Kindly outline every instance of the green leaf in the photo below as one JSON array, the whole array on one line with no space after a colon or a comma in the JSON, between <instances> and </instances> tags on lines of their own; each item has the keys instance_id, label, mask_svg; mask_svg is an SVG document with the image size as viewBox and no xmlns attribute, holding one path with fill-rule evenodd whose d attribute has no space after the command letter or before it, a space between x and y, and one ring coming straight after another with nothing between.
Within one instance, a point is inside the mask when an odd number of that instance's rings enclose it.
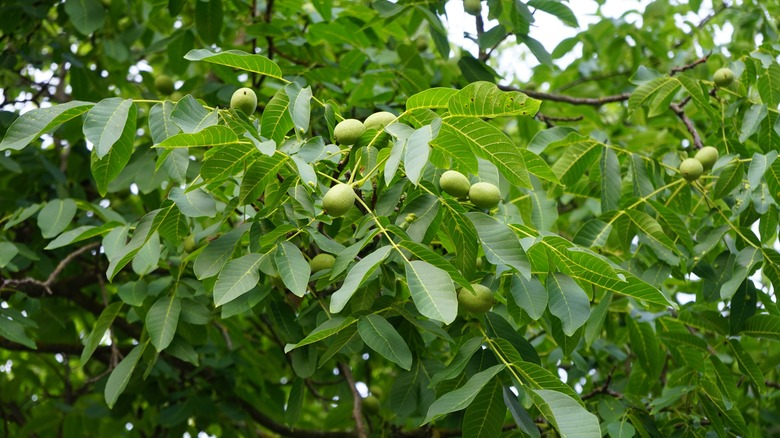
<instances>
[{"instance_id":1,"label":"green leaf","mask_svg":"<svg viewBox=\"0 0 780 438\"><path fill-rule=\"evenodd\" d=\"M308 263L303 256L297 246L287 241L283 241L278 244L274 260L277 268L286 287L294 294L299 297L303 297L307 290L308 281L311 274L311 269Z\"/></svg>"},{"instance_id":2,"label":"green leaf","mask_svg":"<svg viewBox=\"0 0 780 438\"><path fill-rule=\"evenodd\" d=\"M77 209L77 205L73 199L54 199L46 204L39 212L37 218L37 222L44 238L51 238L61 233L71 222L75 216Z\"/></svg>"},{"instance_id":3,"label":"green leaf","mask_svg":"<svg viewBox=\"0 0 780 438\"><path fill-rule=\"evenodd\" d=\"M27 347L33 350L37 350L36 342L25 333L24 326L18 321L12 318L9 318L5 313L1 307L0 310L0 337Z\"/></svg>"},{"instance_id":4,"label":"green leaf","mask_svg":"<svg viewBox=\"0 0 780 438\"><path fill-rule=\"evenodd\" d=\"M261 119L260 134L265 137L275 141L277 145L281 145L287 134L294 126L294 124L289 110L290 100L285 88L282 88L277 91L267 105L262 113Z\"/></svg>"},{"instance_id":5,"label":"green leaf","mask_svg":"<svg viewBox=\"0 0 780 438\"><path fill-rule=\"evenodd\" d=\"M155 349L159 352L168 347L175 335L181 311L181 301L174 293L169 297L163 297L156 301L149 310L146 316L146 328L149 334L150 340Z\"/></svg>"},{"instance_id":6,"label":"green leaf","mask_svg":"<svg viewBox=\"0 0 780 438\"><path fill-rule=\"evenodd\" d=\"M605 246L612 229L611 223L604 222L598 219L591 219L583 224L581 228L577 232L573 240L574 243L580 245L593 248L594 247L598 248Z\"/></svg>"},{"instance_id":7,"label":"green leaf","mask_svg":"<svg viewBox=\"0 0 780 438\"><path fill-rule=\"evenodd\" d=\"M458 93L458 90L450 88L431 88L413 95L407 99L406 104L407 111L420 108L443 109L448 108L449 100Z\"/></svg>"},{"instance_id":8,"label":"green leaf","mask_svg":"<svg viewBox=\"0 0 780 438\"><path fill-rule=\"evenodd\" d=\"M735 188L741 184L744 173L744 167L740 162L735 161L722 168L718 176L713 193L714 198L722 198L731 193Z\"/></svg>"},{"instance_id":9,"label":"green leaf","mask_svg":"<svg viewBox=\"0 0 780 438\"><path fill-rule=\"evenodd\" d=\"M188 191L179 187L173 187L168 196L171 201L173 201L178 209L184 216L193 218L204 217L214 217L217 213L217 206L216 202L209 193L201 188L199 188Z\"/></svg>"},{"instance_id":10,"label":"green leaf","mask_svg":"<svg viewBox=\"0 0 780 438\"><path fill-rule=\"evenodd\" d=\"M102 100L90 109L85 120L83 127L83 132L87 140L93 144L98 158L102 159L108 154L112 147L119 139L130 114L130 108L134 105L132 99L124 99L116 97Z\"/></svg>"},{"instance_id":11,"label":"green leaf","mask_svg":"<svg viewBox=\"0 0 780 438\"><path fill-rule=\"evenodd\" d=\"M551 0L530 0L527 4L527 6L541 10L555 16L568 26L575 28L579 27L576 17L570 8L566 4Z\"/></svg>"},{"instance_id":12,"label":"green leaf","mask_svg":"<svg viewBox=\"0 0 780 438\"><path fill-rule=\"evenodd\" d=\"M767 169L764 175L764 178L768 186L770 194L774 198L776 202L780 204L780 160L776 159Z\"/></svg>"},{"instance_id":13,"label":"green leaf","mask_svg":"<svg viewBox=\"0 0 780 438\"><path fill-rule=\"evenodd\" d=\"M676 90L680 87L680 83L678 79L667 76L659 76L637 87L632 93L629 99L629 110L633 111L650 100L657 98L660 94L660 99L664 100L673 95ZM655 115L659 113L657 107L655 110L651 109Z\"/></svg>"},{"instance_id":14,"label":"green leaf","mask_svg":"<svg viewBox=\"0 0 780 438\"><path fill-rule=\"evenodd\" d=\"M415 260L405 263L406 278L411 295L416 307L423 316L448 324L452 323L456 318L458 305L455 289L450 275L444 270L422 260Z\"/></svg>"},{"instance_id":15,"label":"green leaf","mask_svg":"<svg viewBox=\"0 0 780 438\"><path fill-rule=\"evenodd\" d=\"M602 434L598 418L586 410L574 399L565 394L555 391L541 389L529 391L535 404L545 418L553 424L563 438L600 438Z\"/></svg>"},{"instance_id":16,"label":"green leaf","mask_svg":"<svg viewBox=\"0 0 780 438\"><path fill-rule=\"evenodd\" d=\"M601 151L603 146L598 142L592 139L573 133L568 136L564 141L556 142L555 145L564 147L565 149L562 156L553 164L552 169L560 181L567 186L572 185L585 175L586 171L593 163Z\"/></svg>"},{"instance_id":17,"label":"green leaf","mask_svg":"<svg viewBox=\"0 0 780 438\"><path fill-rule=\"evenodd\" d=\"M191 95L187 95L178 101L171 113L170 118L185 134L194 134L206 128L217 124L218 120L218 111L210 111L202 105Z\"/></svg>"},{"instance_id":18,"label":"green leaf","mask_svg":"<svg viewBox=\"0 0 780 438\"><path fill-rule=\"evenodd\" d=\"M17 246L10 242L0 242L0 268L7 266L10 262L19 252Z\"/></svg>"},{"instance_id":19,"label":"green leaf","mask_svg":"<svg viewBox=\"0 0 780 438\"><path fill-rule=\"evenodd\" d=\"M542 101L530 98L521 92L503 92L495 84L488 82L475 82L468 85L450 97L447 106L452 116L466 116L486 118L501 116L520 115L534 117Z\"/></svg>"},{"instance_id":20,"label":"green leaf","mask_svg":"<svg viewBox=\"0 0 780 438\"><path fill-rule=\"evenodd\" d=\"M103 338L106 332L110 327L122 308L123 304L122 302L114 302L106 307L101 313L94 325L92 332L87 337L84 342L84 348L80 357L80 366L84 367L91 357Z\"/></svg>"},{"instance_id":21,"label":"green leaf","mask_svg":"<svg viewBox=\"0 0 780 438\"><path fill-rule=\"evenodd\" d=\"M285 86L284 89L287 94L289 103L289 112L295 128L302 132L308 131L310 118L310 101L312 97L311 87L302 88L296 81Z\"/></svg>"},{"instance_id":22,"label":"green leaf","mask_svg":"<svg viewBox=\"0 0 780 438\"><path fill-rule=\"evenodd\" d=\"M539 389L550 390L565 394L577 402L582 406L585 406L580 397L572 388L562 381L559 376L555 375L550 371L534 363L524 361L522 362L515 362L510 366L519 373L520 377L526 385L533 389Z\"/></svg>"},{"instance_id":23,"label":"green leaf","mask_svg":"<svg viewBox=\"0 0 780 438\"><path fill-rule=\"evenodd\" d=\"M531 438L540 438L541 436L540 432L533 419L526 409L520 404L517 397L508 386L503 386L503 397L504 401L520 431L521 431Z\"/></svg>"},{"instance_id":24,"label":"green leaf","mask_svg":"<svg viewBox=\"0 0 780 438\"><path fill-rule=\"evenodd\" d=\"M182 130L170 119L175 106L173 102L166 100L153 106L150 110L149 115L149 130L154 144L158 144L168 138L178 134Z\"/></svg>"},{"instance_id":25,"label":"green leaf","mask_svg":"<svg viewBox=\"0 0 780 438\"><path fill-rule=\"evenodd\" d=\"M444 369L433 375L431 382L431 386L437 386L440 382L454 378L461 374L474 354L482 345L483 341L483 337L473 337L462 343L454 356L448 365Z\"/></svg>"},{"instance_id":26,"label":"green leaf","mask_svg":"<svg viewBox=\"0 0 780 438\"><path fill-rule=\"evenodd\" d=\"M425 419L422 424L426 424L440 416L464 409L469 406L483 388L489 382L500 372L506 367L500 363L473 375L463 386L453 391L448 392L437 399L431 404L427 412Z\"/></svg>"},{"instance_id":27,"label":"green leaf","mask_svg":"<svg viewBox=\"0 0 780 438\"><path fill-rule=\"evenodd\" d=\"M103 27L106 15L106 9L100 1L96 0L66 0L64 6L64 8L71 21L78 31L84 35L89 35Z\"/></svg>"},{"instance_id":28,"label":"green leaf","mask_svg":"<svg viewBox=\"0 0 780 438\"><path fill-rule=\"evenodd\" d=\"M750 336L780 341L780 316L765 314L756 314L746 321L740 333Z\"/></svg>"},{"instance_id":29,"label":"green leaf","mask_svg":"<svg viewBox=\"0 0 780 438\"><path fill-rule=\"evenodd\" d=\"M601 208L602 212L606 212L617 209L619 205L621 196L621 182L620 165L616 153L609 147L603 148L599 164L601 175Z\"/></svg>"},{"instance_id":30,"label":"green leaf","mask_svg":"<svg viewBox=\"0 0 780 438\"><path fill-rule=\"evenodd\" d=\"M639 210L632 209L623 211L642 234L640 234L640 240L646 243L656 254L660 259L673 266L679 264L680 260L677 254L678 250L674 244L665 233L663 229L657 221L645 213Z\"/></svg>"},{"instance_id":31,"label":"green leaf","mask_svg":"<svg viewBox=\"0 0 780 438\"><path fill-rule=\"evenodd\" d=\"M549 67L553 67L553 61L551 56L544 47L539 41L531 37L527 34L517 33L516 36L518 42L522 42L531 52L538 61L542 64Z\"/></svg>"},{"instance_id":32,"label":"green leaf","mask_svg":"<svg viewBox=\"0 0 780 438\"><path fill-rule=\"evenodd\" d=\"M243 205L253 202L259 197L271 180L276 178L277 174L286 164L286 155L279 153L275 153L270 156L263 155L257 158L247 169L242 178L239 199L239 205Z\"/></svg>"},{"instance_id":33,"label":"green leaf","mask_svg":"<svg viewBox=\"0 0 780 438\"><path fill-rule=\"evenodd\" d=\"M534 276L529 279L517 274L513 274L511 284L510 291L514 300L533 320L537 320L543 315L548 303L548 293L544 285Z\"/></svg>"},{"instance_id":34,"label":"green leaf","mask_svg":"<svg viewBox=\"0 0 780 438\"><path fill-rule=\"evenodd\" d=\"M557 272L547 276L547 281L546 288L549 295L549 304L550 312L561 320L564 333L568 336L572 336L587 320L590 313L590 308L588 296L585 292L578 284L565 274Z\"/></svg>"},{"instance_id":35,"label":"green leaf","mask_svg":"<svg viewBox=\"0 0 780 438\"><path fill-rule=\"evenodd\" d=\"M100 159L94 150L91 156L91 170L96 182L97 188L101 196L105 196L108 190L108 184L118 176L130 159L133 152L133 144L136 136L137 110L136 105L131 105L128 112L127 120L125 124L120 137L113 145L105 156Z\"/></svg>"},{"instance_id":36,"label":"green leaf","mask_svg":"<svg viewBox=\"0 0 780 438\"><path fill-rule=\"evenodd\" d=\"M502 385L498 379L493 379L479 392L473 401L466 409L463 420L463 436L492 438L500 435L502 430L506 409L502 393Z\"/></svg>"},{"instance_id":37,"label":"green leaf","mask_svg":"<svg viewBox=\"0 0 780 438\"><path fill-rule=\"evenodd\" d=\"M238 144L252 144L248 141L244 141L240 140L233 130L225 126L217 125L213 125L205 128L195 133L182 133L171 136L167 138L155 146L161 148L178 148L199 147L203 146L210 147L215 147Z\"/></svg>"},{"instance_id":38,"label":"green leaf","mask_svg":"<svg viewBox=\"0 0 780 438\"><path fill-rule=\"evenodd\" d=\"M318 326L302 340L294 344L287 344L284 349L285 354L286 353L300 347L321 341L337 334L358 321L351 317L344 318L344 317L337 316L327 320Z\"/></svg>"},{"instance_id":39,"label":"green leaf","mask_svg":"<svg viewBox=\"0 0 780 438\"><path fill-rule=\"evenodd\" d=\"M423 169L428 163L428 158L430 151L429 143L437 136L441 127L441 119L437 118L430 124L415 130L407 139L404 157L404 167L407 178L415 185L417 185L422 174Z\"/></svg>"},{"instance_id":40,"label":"green leaf","mask_svg":"<svg viewBox=\"0 0 780 438\"><path fill-rule=\"evenodd\" d=\"M758 129L761 123L767 115L768 110L766 105L757 104L753 104L745 113L739 135L739 141L744 143L749 138L758 131Z\"/></svg>"},{"instance_id":41,"label":"green leaf","mask_svg":"<svg viewBox=\"0 0 780 438\"><path fill-rule=\"evenodd\" d=\"M202 61L226 66L283 80L282 72L278 65L266 57L261 55L251 54L236 50L226 50L218 53L214 53L206 49L192 50L185 55L185 59L192 61Z\"/></svg>"},{"instance_id":42,"label":"green leaf","mask_svg":"<svg viewBox=\"0 0 780 438\"><path fill-rule=\"evenodd\" d=\"M727 343L733 354L735 361L739 364L739 368L743 373L752 383L759 393L765 393L767 389L764 376L761 370L746 350L742 346L738 339L728 339Z\"/></svg>"},{"instance_id":43,"label":"green leaf","mask_svg":"<svg viewBox=\"0 0 780 438\"><path fill-rule=\"evenodd\" d=\"M331 296L330 313L338 313L342 310L366 277L372 273L377 267L377 265L385 259L391 250L391 246L385 246L376 250L359 261L353 267L348 273L341 287Z\"/></svg>"},{"instance_id":44,"label":"green leaf","mask_svg":"<svg viewBox=\"0 0 780 438\"><path fill-rule=\"evenodd\" d=\"M412 365L412 354L403 338L401 336L390 323L380 316L375 314L368 314L358 320L357 326L359 335L369 347L387 359L395 363L404 369L410 370Z\"/></svg>"},{"instance_id":45,"label":"green leaf","mask_svg":"<svg viewBox=\"0 0 780 438\"><path fill-rule=\"evenodd\" d=\"M654 378L660 375L665 359L664 353L661 349L655 333L649 322L637 322L634 318L627 316L626 321L628 328L631 350L637 357L639 365L644 368L648 375Z\"/></svg>"},{"instance_id":46,"label":"green leaf","mask_svg":"<svg viewBox=\"0 0 780 438\"><path fill-rule=\"evenodd\" d=\"M69 102L44 108L37 108L23 114L16 119L7 130L3 139L0 143L0 151L9 150L21 150L36 139L67 121L79 116L87 111L95 105L92 103L75 100Z\"/></svg>"},{"instance_id":47,"label":"green leaf","mask_svg":"<svg viewBox=\"0 0 780 438\"><path fill-rule=\"evenodd\" d=\"M486 257L491 264L507 267L511 267L527 278L530 278L531 268L528 259L523 251L518 238L511 230L508 226L500 222L495 218L479 212L471 212L466 214L468 218L473 224L476 229Z\"/></svg>"},{"instance_id":48,"label":"green leaf","mask_svg":"<svg viewBox=\"0 0 780 438\"><path fill-rule=\"evenodd\" d=\"M195 23L200 37L203 42L207 44L218 44L223 22L223 11L222 0L197 0L195 10ZM185 56L185 59L193 60L187 57L192 51Z\"/></svg>"},{"instance_id":49,"label":"green leaf","mask_svg":"<svg viewBox=\"0 0 780 438\"><path fill-rule=\"evenodd\" d=\"M145 349L147 343L143 343L135 346L125 358L112 370L105 387L104 395L108 407L112 409L118 398L124 391L131 377L133 372Z\"/></svg>"},{"instance_id":50,"label":"green leaf","mask_svg":"<svg viewBox=\"0 0 780 438\"><path fill-rule=\"evenodd\" d=\"M231 260L224 265L214 286L214 300L215 306L220 306L233 300L248 292L258 284L259 280L259 266L270 254L259 254L253 253Z\"/></svg>"},{"instance_id":51,"label":"green leaf","mask_svg":"<svg viewBox=\"0 0 780 438\"><path fill-rule=\"evenodd\" d=\"M206 153L201 170L201 175L206 182L211 184L223 181L245 170L247 165L250 165L260 153L254 146L246 142L241 142L230 145L227 145L222 147L209 149Z\"/></svg>"},{"instance_id":52,"label":"green leaf","mask_svg":"<svg viewBox=\"0 0 780 438\"><path fill-rule=\"evenodd\" d=\"M479 118L447 116L443 118L440 136L443 141L436 141L433 145L442 147L444 152L456 159L456 156L470 153L462 151L463 144L474 154L493 163L509 182L520 187L532 188L524 157L518 150L517 146L498 128ZM470 167L466 169L471 173L475 173L476 169ZM465 165L471 164L469 162L461 162ZM462 145L454 144L458 142Z\"/></svg>"}]
</instances>

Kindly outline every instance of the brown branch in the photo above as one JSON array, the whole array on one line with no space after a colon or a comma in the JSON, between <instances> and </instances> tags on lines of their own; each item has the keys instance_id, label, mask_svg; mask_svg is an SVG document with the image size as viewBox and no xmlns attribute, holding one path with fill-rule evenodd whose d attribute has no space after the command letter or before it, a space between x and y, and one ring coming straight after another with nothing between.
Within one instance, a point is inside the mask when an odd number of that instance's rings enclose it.
<instances>
[{"instance_id":1,"label":"brown branch","mask_svg":"<svg viewBox=\"0 0 780 438\"><path fill-rule=\"evenodd\" d=\"M582 396L581 395L581 400L586 400L600 394L606 394L616 398L621 398L624 396L622 394L613 390L609 389L612 378L614 372L617 367L614 367L607 376L606 380L601 386Z\"/></svg>"},{"instance_id":2,"label":"brown branch","mask_svg":"<svg viewBox=\"0 0 780 438\"><path fill-rule=\"evenodd\" d=\"M707 62L710 55L707 55L701 58L700 58L689 64L672 68L670 71L670 76L673 76L678 73L688 70L692 69L701 64Z\"/></svg>"},{"instance_id":3,"label":"brown branch","mask_svg":"<svg viewBox=\"0 0 780 438\"><path fill-rule=\"evenodd\" d=\"M670 107L675 114L679 117L686 127L688 131L692 136L695 149L701 149L703 145L701 138L698 133L693 123L693 121L688 118L684 111L683 107L679 104L671 103Z\"/></svg>"},{"instance_id":4,"label":"brown branch","mask_svg":"<svg viewBox=\"0 0 780 438\"><path fill-rule=\"evenodd\" d=\"M233 400L240 404L241 408L256 422L262 426L274 432L286 437L299 438L355 438L354 433L333 431L318 431L298 429L292 429L276 422L259 410L251 403L240 398L237 398Z\"/></svg>"},{"instance_id":5,"label":"brown branch","mask_svg":"<svg viewBox=\"0 0 780 438\"><path fill-rule=\"evenodd\" d=\"M541 113L537 113L536 118L543 122L550 128L554 126L553 122L574 122L578 121L583 120L583 116L570 117L550 116L545 115Z\"/></svg>"},{"instance_id":6,"label":"brown branch","mask_svg":"<svg viewBox=\"0 0 780 438\"><path fill-rule=\"evenodd\" d=\"M353 408L352 415L355 421L357 436L360 438L367 438L367 434L366 427L363 420L362 407L362 398L356 387L356 383L352 374L349 368L345 363L338 363L338 368L340 372L346 379L353 397Z\"/></svg>"},{"instance_id":7,"label":"brown branch","mask_svg":"<svg viewBox=\"0 0 780 438\"><path fill-rule=\"evenodd\" d=\"M48 290L54 282L68 264L81 254L87 251L89 251L100 246L102 244L99 242L94 242L94 243L87 245L76 250L69 254L63 259L60 262L55 268L43 284Z\"/></svg>"},{"instance_id":8,"label":"brown branch","mask_svg":"<svg viewBox=\"0 0 780 438\"><path fill-rule=\"evenodd\" d=\"M540 92L532 90L525 90L512 86L502 85L498 85L499 89L506 91L518 91L523 93L530 97L538 99L578 105L601 106L607 103L627 101L630 97L631 93L625 93L597 98L575 97L549 93Z\"/></svg>"}]
</instances>

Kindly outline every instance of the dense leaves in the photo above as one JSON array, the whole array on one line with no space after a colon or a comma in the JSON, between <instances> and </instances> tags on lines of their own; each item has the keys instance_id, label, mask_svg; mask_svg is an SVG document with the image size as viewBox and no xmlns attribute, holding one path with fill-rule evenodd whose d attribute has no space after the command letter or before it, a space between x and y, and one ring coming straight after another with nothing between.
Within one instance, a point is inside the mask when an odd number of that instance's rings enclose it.
<instances>
[{"instance_id":1,"label":"dense leaves","mask_svg":"<svg viewBox=\"0 0 780 438\"><path fill-rule=\"evenodd\" d=\"M618 18L599 17L586 27L566 2L549 0L469 2L482 16L464 15L460 0L419 2L304 0L253 2L220 0L151 2L10 0L0 7L3 89L0 116L0 376L0 430L10 436L210 435L377 436L769 436L778 432L778 362L773 343L780 341L778 214L780 198L780 71L775 2L655 2ZM499 189L497 207L440 190L440 175L450 169ZM537 39L535 20L544 13L578 32L551 50ZM679 164L707 144L718 149L719 159L698 178L682 178ZM457 290L468 294L477 284L492 291L492 309L477 315L458 307ZM445 24L461 19L474 21L474 53L450 45ZM507 52L520 48L528 82L501 77ZM253 115L229 108L234 90L249 86L260 102ZM323 196L338 183L348 197L342 216L323 209ZM339 144L333 129L346 118L359 128L354 145ZM164 74L175 79L173 94L159 97L154 79ZM362 126L361 121L377 111L390 111L386 126ZM726 66L736 81L714 83L713 73ZM311 259L329 253L329 264L312 269Z\"/></svg>"}]
</instances>

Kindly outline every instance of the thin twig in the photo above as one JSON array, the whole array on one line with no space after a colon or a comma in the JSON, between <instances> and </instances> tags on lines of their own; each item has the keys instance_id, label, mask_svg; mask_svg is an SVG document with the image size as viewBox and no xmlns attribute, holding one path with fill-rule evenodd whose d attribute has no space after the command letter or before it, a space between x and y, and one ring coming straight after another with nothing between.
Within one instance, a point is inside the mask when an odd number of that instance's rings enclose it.
<instances>
[{"instance_id":1,"label":"thin twig","mask_svg":"<svg viewBox=\"0 0 780 438\"><path fill-rule=\"evenodd\" d=\"M693 138L694 147L698 150L702 148L703 144L701 138L696 129L692 121L686 115L683 108L678 104L673 103L669 106L675 114L680 118Z\"/></svg>"},{"instance_id":2,"label":"thin twig","mask_svg":"<svg viewBox=\"0 0 780 438\"><path fill-rule=\"evenodd\" d=\"M353 397L353 410L352 415L355 421L357 436L360 438L364 438L368 437L365 425L363 421L362 406L362 398L356 387L356 383L352 374L348 366L343 363L339 363L338 368L346 379Z\"/></svg>"},{"instance_id":3,"label":"thin twig","mask_svg":"<svg viewBox=\"0 0 780 438\"><path fill-rule=\"evenodd\" d=\"M53 283L61 273L66 266L74 259L83 253L91 250L100 246L100 242L95 242L78 249L69 254L63 259L60 262L52 272L47 279L43 284L48 290Z\"/></svg>"}]
</instances>

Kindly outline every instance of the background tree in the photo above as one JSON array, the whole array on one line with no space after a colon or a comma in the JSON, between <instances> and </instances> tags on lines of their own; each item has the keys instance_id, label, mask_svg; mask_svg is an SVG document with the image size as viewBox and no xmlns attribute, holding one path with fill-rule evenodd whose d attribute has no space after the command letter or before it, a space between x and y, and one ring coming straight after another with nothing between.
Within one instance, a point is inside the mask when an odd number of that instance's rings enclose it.
<instances>
[{"instance_id":1,"label":"background tree","mask_svg":"<svg viewBox=\"0 0 780 438\"><path fill-rule=\"evenodd\" d=\"M778 432L778 368L780 257L778 249L780 50L776 45L778 1L705 2L657 0L621 19L602 18L548 52L530 34L537 16L551 13L564 26L579 26L567 3L552 0L451 2L450 7L466 8L476 25L477 56L450 46L442 19L446 1L232 0L183 1L7 0L0 7L2 97L0 175L0 428L6 436L218 435L351 436L769 436ZM498 76L497 54L517 44L529 49L530 81L513 85ZM256 112L247 93L229 109L235 91L249 86L259 99ZM732 29L729 43L716 45L712 36ZM553 62L569 54L577 58L564 69Z\"/></svg>"}]
</instances>

